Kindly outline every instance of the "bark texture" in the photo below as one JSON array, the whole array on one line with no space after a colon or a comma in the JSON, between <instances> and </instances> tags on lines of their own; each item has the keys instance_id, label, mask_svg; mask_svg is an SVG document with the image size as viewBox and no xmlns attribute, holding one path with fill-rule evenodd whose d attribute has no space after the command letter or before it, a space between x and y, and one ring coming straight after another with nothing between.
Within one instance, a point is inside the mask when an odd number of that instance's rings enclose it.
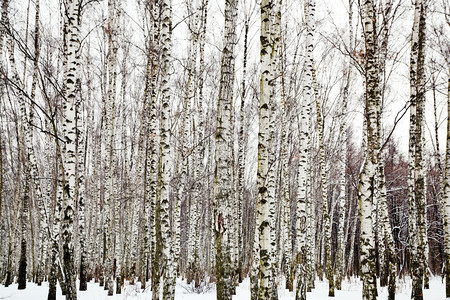
<instances>
[{"instance_id":1,"label":"bark texture","mask_svg":"<svg viewBox=\"0 0 450 300\"><path fill-rule=\"evenodd\" d=\"M424 113L425 105L425 83L424 72L425 24L426 8L427 4L421 0L415 1L414 19L411 40L410 71L410 126L409 149L408 174L408 192L409 214L409 230L411 258L410 265L412 272L412 278L413 282L411 299L419 300L423 299L423 291L424 277L426 270L426 257L425 257L427 245L426 238L426 215L424 149L424 141L425 117Z\"/></svg>"},{"instance_id":2,"label":"bark texture","mask_svg":"<svg viewBox=\"0 0 450 300\"><path fill-rule=\"evenodd\" d=\"M233 0L227 0L225 4L225 24L220 77L219 96L217 107L217 124L215 140L216 144L215 152L216 170L214 194L214 226L216 257L217 297L218 300L226 300L232 298L231 292L233 287L230 250L233 246L231 236L233 229L234 217L232 211L234 200L234 194L232 190L232 153L233 149L232 128L232 109L235 66L234 53L236 42L235 30L237 15L237 1Z\"/></svg>"},{"instance_id":3,"label":"bark texture","mask_svg":"<svg viewBox=\"0 0 450 300\"><path fill-rule=\"evenodd\" d=\"M379 103L379 78L378 67L376 63L377 51L377 30L376 15L373 1L369 0L364 2L363 9L363 30L365 42L365 59L364 63L365 87L365 117L367 124L367 141L365 154L365 158L360 176L359 185L359 212L361 223L361 273L363 284L362 299L367 300L375 300L377 295L376 276L376 269L375 237L374 232L375 222L373 216L376 188L376 179L377 151L376 146L378 130L377 113L377 103Z\"/></svg>"}]
</instances>

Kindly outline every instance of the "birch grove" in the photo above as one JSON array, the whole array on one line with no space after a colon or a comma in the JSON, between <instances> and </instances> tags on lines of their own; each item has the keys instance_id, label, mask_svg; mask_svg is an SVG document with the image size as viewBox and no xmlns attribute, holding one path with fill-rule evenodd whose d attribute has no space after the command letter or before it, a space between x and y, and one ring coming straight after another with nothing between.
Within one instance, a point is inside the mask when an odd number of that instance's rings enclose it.
<instances>
[{"instance_id":1,"label":"birch grove","mask_svg":"<svg viewBox=\"0 0 450 300\"><path fill-rule=\"evenodd\" d=\"M361 299L400 299L407 288L410 299L430 299L438 285L450 298L450 240L449 73L449 7L445 1L403 0L332 1L316 0L295 1L263 0L259 2L230 0L81 1L1 0L0 40L0 295L13 289L20 293L45 289L48 299L82 299L98 288L107 297L150 297L154 299L177 299L185 294L223 299L313 299L324 288L328 297L347 297L349 286L359 289Z\"/></svg>"}]
</instances>

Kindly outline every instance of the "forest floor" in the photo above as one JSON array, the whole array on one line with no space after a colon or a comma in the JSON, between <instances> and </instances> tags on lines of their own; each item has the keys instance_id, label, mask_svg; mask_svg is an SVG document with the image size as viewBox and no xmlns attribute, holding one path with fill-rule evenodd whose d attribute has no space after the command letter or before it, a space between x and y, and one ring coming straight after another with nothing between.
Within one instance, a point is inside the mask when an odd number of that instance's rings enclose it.
<instances>
[{"instance_id":1,"label":"forest floor","mask_svg":"<svg viewBox=\"0 0 450 300\"><path fill-rule=\"evenodd\" d=\"M151 293L149 289L142 290L136 285L126 285L123 289L121 295L116 295L108 297L103 287L99 287L98 283L89 282L87 291L78 292L78 300L147 300L151 299ZM357 300L361 299L361 293L362 285L358 278L353 278L342 283L342 291L336 291L336 297L332 298L327 297L328 289L328 283L323 281L316 280L316 288L311 292L307 294L307 300L314 300L330 299L339 300ZM43 300L47 299L48 283L44 282L41 287L33 283L28 283L26 290L17 290L17 284L13 284L6 288L0 284L0 299L17 300ZM187 285L185 281L178 279L177 283L175 300L214 300L216 297L215 286L211 285L203 288L201 293L194 292L191 286ZM424 300L436 300L445 299L445 287L441 277L435 277L430 279L430 289L424 291ZM409 300L411 288L411 280L408 278L398 280L396 298L398 300ZM249 279L246 279L242 284L237 287L237 294L233 296L233 300L245 300L250 299L250 288ZM294 294L280 287L279 292L279 300L294 300ZM378 300L387 299L387 288L380 288ZM65 299L58 285L57 299Z\"/></svg>"}]
</instances>

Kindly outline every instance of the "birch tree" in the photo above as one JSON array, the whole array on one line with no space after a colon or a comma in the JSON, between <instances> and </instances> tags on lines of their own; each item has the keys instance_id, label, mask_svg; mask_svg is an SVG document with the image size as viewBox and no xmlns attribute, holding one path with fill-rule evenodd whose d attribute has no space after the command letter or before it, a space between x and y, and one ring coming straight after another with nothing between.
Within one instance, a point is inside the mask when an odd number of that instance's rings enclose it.
<instances>
[{"instance_id":1,"label":"birch tree","mask_svg":"<svg viewBox=\"0 0 450 300\"><path fill-rule=\"evenodd\" d=\"M307 194L308 192L307 187L309 179L308 165L309 161L309 154L311 143L310 126L312 103L314 103L313 71L314 63L313 53L314 43L315 17L315 0L309 0L304 2L304 6L306 29L307 33L306 38L306 55L303 88L303 101L300 105L299 135L299 155L298 178L297 207L296 234L296 260L298 271L296 293L296 299L302 300L306 299L307 283L307 272L306 268L307 262L307 246L306 241L308 217L307 208L308 203Z\"/></svg>"},{"instance_id":2,"label":"birch tree","mask_svg":"<svg viewBox=\"0 0 450 300\"><path fill-rule=\"evenodd\" d=\"M224 35L221 64L221 70L219 90L219 97L217 105L217 125L215 139L216 146L215 151L216 170L214 193L214 224L216 259L216 264L215 268L217 280L217 300L224 300L231 299L231 291L233 283L231 274L235 270L231 270L232 266L230 251L232 246L231 234L234 217L232 211L234 194L232 191L232 151L233 147L232 130L232 109L235 66L234 53L236 42L235 32L237 13L237 1L233 0L227 0L225 3L225 16Z\"/></svg>"},{"instance_id":3,"label":"birch tree","mask_svg":"<svg viewBox=\"0 0 450 300\"><path fill-rule=\"evenodd\" d=\"M105 224L104 222L105 247L106 251L105 256L105 287L108 291L108 295L113 295L114 280L113 275L114 248L115 228L114 214L118 213L116 206L116 199L114 170L117 163L116 150L115 120L116 110L116 101L117 55L118 47L116 39L118 26L117 13L120 9L115 0L108 0L108 21L106 30L108 39L107 68L107 91L105 104L105 128L106 132L105 137L106 160L105 185Z\"/></svg>"},{"instance_id":4,"label":"birch tree","mask_svg":"<svg viewBox=\"0 0 450 300\"><path fill-rule=\"evenodd\" d=\"M63 181L63 217L62 221L63 255L64 272L67 290L66 298L70 300L77 298L75 283L76 277L74 259L74 243L73 239L74 229L74 208L75 210L74 196L76 180L75 175L75 171L77 158L76 147L76 109L75 107L79 97L79 80L80 52L80 33L81 17L80 4L78 0L65 0L63 9L64 23L63 36L64 34L64 55L65 59L64 78L64 91L63 89L64 101L63 107L64 113L63 128L64 144L63 155L64 163L63 168L64 172Z\"/></svg>"},{"instance_id":5,"label":"birch tree","mask_svg":"<svg viewBox=\"0 0 450 300\"><path fill-rule=\"evenodd\" d=\"M323 217L324 244L325 248L326 268L326 276L328 280L329 288L328 297L334 297L334 276L331 250L331 224L330 215L333 215L328 210L328 184L325 157L325 153L323 137L324 124L321 106L319 100L314 65L312 68L313 86L316 108L317 124L319 140L320 171L321 183L321 194Z\"/></svg>"},{"instance_id":6,"label":"birch tree","mask_svg":"<svg viewBox=\"0 0 450 300\"><path fill-rule=\"evenodd\" d=\"M157 189L158 181L158 166L157 145L155 140L154 148L150 148L151 153L150 174L152 182L149 183L151 187L150 203L152 212L150 222L151 226L150 235L150 239L152 270L152 297L159 300L159 269L161 245L160 236L156 233L160 229L158 219L160 211L160 207L158 199ZM151 51L148 64L151 70L150 73L151 100L150 109L150 136L152 139L156 139L157 130L157 112L156 108L157 102L157 97L159 90L158 84L161 70L158 67L158 62L160 58L159 52L160 46L160 31L161 27L160 10L159 5L154 4L151 8L151 14L153 22L152 31L152 35L150 36L151 46Z\"/></svg>"},{"instance_id":7,"label":"birch tree","mask_svg":"<svg viewBox=\"0 0 450 300\"><path fill-rule=\"evenodd\" d=\"M375 300L377 296L374 233L373 229L375 224L372 212L374 209L376 165L377 165L377 154L376 143L378 130L377 125L377 106L379 95L379 75L376 63L377 51L376 35L377 37L376 15L374 7L374 1L369 0L364 2L362 9L362 14L363 32L365 43L365 58L364 62L365 88L365 119L367 123L367 142L365 158L360 175L359 188L359 213L361 221L361 273L363 284L362 299L367 300Z\"/></svg>"},{"instance_id":8,"label":"birch tree","mask_svg":"<svg viewBox=\"0 0 450 300\"><path fill-rule=\"evenodd\" d=\"M274 267L273 254L275 250L274 236L275 214L275 197L276 175L274 151L273 150L275 138L275 125L274 123L276 114L275 91L276 77L275 79L277 49L279 44L279 37L276 37L277 27L276 21L280 19L276 17L277 12L278 2L270 0L262 0L261 5L260 61L261 65L260 88L259 115L258 154L257 185L258 189L256 212L257 214L257 220L256 227L258 231L259 243L259 276L260 280L259 284L258 299L273 299L277 297L273 293L275 282L273 273Z\"/></svg>"},{"instance_id":9,"label":"birch tree","mask_svg":"<svg viewBox=\"0 0 450 300\"><path fill-rule=\"evenodd\" d=\"M9 2L8 0L3 0L1 5L0 26L0 57L3 57L4 50L3 43L6 34L6 30L5 23L7 16L7 9ZM4 194L4 173L3 156L4 158L3 149L3 137L0 133L0 220L3 216ZM3 125L1 125L2 133L3 131ZM0 236L2 229L0 227ZM2 109L4 109L3 105L2 103ZM0 121L3 122L3 120Z\"/></svg>"},{"instance_id":10,"label":"birch tree","mask_svg":"<svg viewBox=\"0 0 450 300\"><path fill-rule=\"evenodd\" d=\"M444 170L445 174L443 184L443 200L445 213L444 217L445 249L445 257L446 293L446 297L449 298L450 296L450 222L448 221L450 217L450 118L447 118L447 141L446 145L445 166ZM447 92L447 108L448 114L450 117L450 77L448 77Z\"/></svg>"},{"instance_id":11,"label":"birch tree","mask_svg":"<svg viewBox=\"0 0 450 300\"><path fill-rule=\"evenodd\" d=\"M159 219L161 232L162 256L162 260L167 266L163 271L162 276L164 280L163 293L163 298L170 300L174 298L174 288L171 276L175 276L175 271L172 264L170 254L171 239L169 207L170 199L170 183L173 169L172 162L172 149L170 144L171 128L170 119L171 115L171 96L170 83L171 61L170 57L172 49L172 0L163 0L161 6L161 99L160 134L160 141L158 175L158 200L160 207Z\"/></svg>"},{"instance_id":12,"label":"birch tree","mask_svg":"<svg viewBox=\"0 0 450 300\"><path fill-rule=\"evenodd\" d=\"M244 114L245 102L247 91L246 81L247 73L248 51L248 42L249 24L248 15L244 22L244 43L242 81L241 87L239 119L239 131L238 136L239 140L238 145L238 162L239 166L238 173L238 196L237 200L239 205L238 209L239 221L238 225L239 231L238 244L239 252L238 264L239 282L241 282L243 278L244 264L246 253L244 253L243 236L243 224L242 220L245 186L245 150L246 140L244 132L245 124L245 116Z\"/></svg>"},{"instance_id":13,"label":"birch tree","mask_svg":"<svg viewBox=\"0 0 450 300\"><path fill-rule=\"evenodd\" d=\"M423 283L425 258L426 234L426 218L425 181L423 153L424 125L424 102L425 96L424 73L425 22L426 6L428 5L422 0L415 1L414 19L411 40L410 71L410 126L409 149L408 172L408 191L409 213L409 232L411 255L411 265L413 284L411 298L416 300L423 299Z\"/></svg>"}]
</instances>

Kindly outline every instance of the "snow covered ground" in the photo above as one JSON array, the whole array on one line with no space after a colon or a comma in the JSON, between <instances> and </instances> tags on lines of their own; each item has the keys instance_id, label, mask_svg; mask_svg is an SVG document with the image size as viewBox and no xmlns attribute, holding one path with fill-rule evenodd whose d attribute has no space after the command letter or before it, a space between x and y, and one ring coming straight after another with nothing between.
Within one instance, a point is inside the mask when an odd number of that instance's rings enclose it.
<instances>
[{"instance_id":1,"label":"snow covered ground","mask_svg":"<svg viewBox=\"0 0 450 300\"><path fill-rule=\"evenodd\" d=\"M151 293L149 289L142 291L136 285L132 286L126 285L122 291L122 295L116 295L108 297L104 288L93 282L89 282L87 291L78 292L78 299L81 300L143 300L151 299ZM314 300L330 299L339 300L354 300L361 299L361 284L359 279L353 278L349 281L343 282L343 289L340 291L336 291L336 297L332 298L327 298L328 288L326 282L316 280L316 287L312 292L307 294L307 299ZM7 288L0 284L0 299L19 300L47 299L48 283L44 283L41 287L29 282L25 290L17 290L17 284L14 284ZM177 283L175 300L214 300L216 296L215 291L215 287L205 288L203 293L200 294L193 292L191 287L187 285L185 281L178 279ZM424 300L436 300L445 299L445 286L440 277L431 278L430 285L430 289L424 291ZM397 285L397 300L409 300L411 288L411 283L410 279L400 279ZM247 278L237 289L237 294L233 296L233 300L245 300L250 299L250 284ZM279 289L279 300L289 300L294 299L294 294L284 289ZM379 289L378 300L387 299L387 288ZM65 299L58 286L57 299Z\"/></svg>"}]
</instances>

